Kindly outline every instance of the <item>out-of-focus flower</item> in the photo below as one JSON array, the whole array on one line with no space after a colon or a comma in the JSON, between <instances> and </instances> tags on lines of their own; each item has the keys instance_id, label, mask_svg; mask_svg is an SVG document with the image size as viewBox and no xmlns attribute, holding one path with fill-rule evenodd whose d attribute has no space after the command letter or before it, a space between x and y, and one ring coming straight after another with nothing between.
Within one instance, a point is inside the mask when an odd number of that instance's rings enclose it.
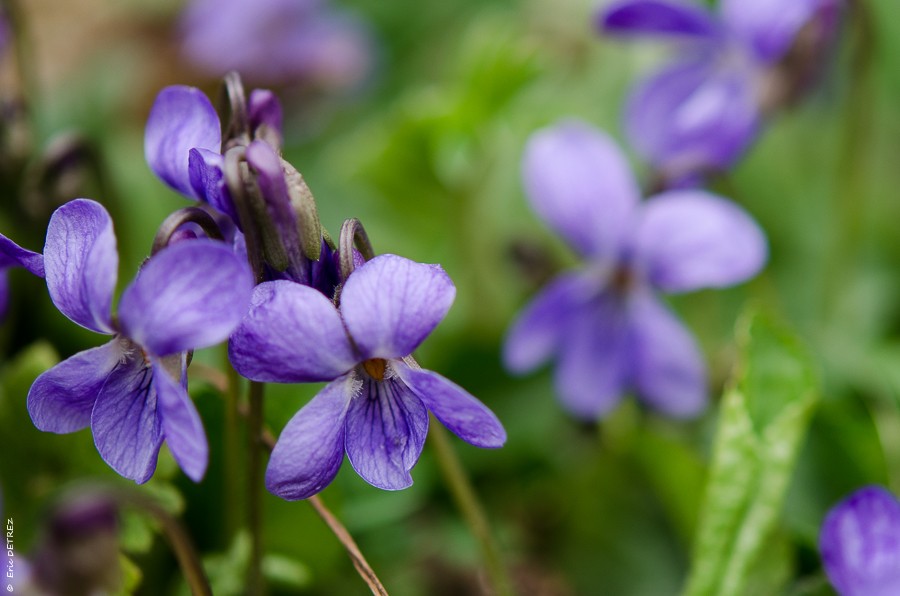
<instances>
[{"instance_id":1,"label":"out-of-focus flower","mask_svg":"<svg viewBox=\"0 0 900 596\"><path fill-rule=\"evenodd\" d=\"M253 282L249 267L224 244L204 239L182 241L164 249L148 260L135 280L123 291L116 317L110 313L117 278L118 258L112 222L104 207L94 201L78 199L59 207L50 220L44 252L45 273L51 300L66 317L89 330L115 337L107 344L75 354L38 377L29 391L27 405L33 422L40 430L64 434L90 426L100 455L117 473L141 483L152 477L161 443L166 440L174 457L187 475L197 482L206 472L208 449L202 423L187 393L186 356L188 350L210 346L227 339L246 311Z\"/></svg>"},{"instance_id":2,"label":"out-of-focus flower","mask_svg":"<svg viewBox=\"0 0 900 596\"><path fill-rule=\"evenodd\" d=\"M621 0L603 10L597 19L600 30L627 36L645 36L681 41L680 53L673 62L637 86L628 101L625 117L625 130L633 146L656 167L670 184L676 184L698 173L728 168L738 159L757 134L762 116L796 94L796 87L806 84L809 72L823 58L822 50L836 29L838 0L721 0L719 17L700 6L676 0ZM785 60L795 47L803 59L801 63Z\"/></svg>"},{"instance_id":3,"label":"out-of-focus flower","mask_svg":"<svg viewBox=\"0 0 900 596\"><path fill-rule=\"evenodd\" d=\"M530 371L551 358L557 360L555 386L564 404L573 414L590 420L603 416L617 404L625 391L631 391L652 407L670 416L685 417L699 414L707 404L705 363L692 335L657 297L655 290L672 293L732 285L756 275L766 261L767 249L763 232L745 211L727 200L702 191L666 191L640 204L640 195L625 158L606 135L579 121L568 121L535 133L527 145L522 168L526 193L536 212L586 260L585 267L558 276L529 304L508 333L504 348L505 365L516 374Z\"/></svg>"},{"instance_id":4,"label":"out-of-focus flower","mask_svg":"<svg viewBox=\"0 0 900 596\"><path fill-rule=\"evenodd\" d=\"M824 522L819 539L819 546L824 566L831 583L841 596L893 596L900 593L900 503L894 495L879 486L868 486L857 491L831 509Z\"/></svg>"},{"instance_id":5,"label":"out-of-focus flower","mask_svg":"<svg viewBox=\"0 0 900 596\"><path fill-rule=\"evenodd\" d=\"M404 489L412 484L411 470L420 456L428 428L428 410L463 440L480 447L499 448L507 437L501 424L489 409L463 389L438 374L420 368L408 357L446 315L455 296L455 287L440 266L421 264L393 255L381 255L358 267L347 279L340 295L340 308L315 289L286 281L265 282L255 289L250 310L229 342L229 356L238 373L257 381L286 383L332 381L289 421L273 450L266 476L267 487L273 493L289 500L305 499L324 489L337 474L345 450L354 469L370 484L386 490Z\"/></svg>"},{"instance_id":6,"label":"out-of-focus flower","mask_svg":"<svg viewBox=\"0 0 900 596\"><path fill-rule=\"evenodd\" d=\"M98 494L85 493L77 496L70 496L58 505L47 522L41 539L36 549L31 553L29 575L30 581L41 590L41 594L60 594L83 595L114 592L121 584L121 575L118 534L118 514L116 504L110 499Z\"/></svg>"},{"instance_id":7,"label":"out-of-focus flower","mask_svg":"<svg viewBox=\"0 0 900 596\"><path fill-rule=\"evenodd\" d=\"M348 12L340 10L325 0L192 0L184 13L182 23L184 54L196 65L215 77L234 69L248 80L264 84L286 84L299 83L325 90L341 90L356 86L366 77L373 64L373 47L369 31L361 20Z\"/></svg>"}]
</instances>

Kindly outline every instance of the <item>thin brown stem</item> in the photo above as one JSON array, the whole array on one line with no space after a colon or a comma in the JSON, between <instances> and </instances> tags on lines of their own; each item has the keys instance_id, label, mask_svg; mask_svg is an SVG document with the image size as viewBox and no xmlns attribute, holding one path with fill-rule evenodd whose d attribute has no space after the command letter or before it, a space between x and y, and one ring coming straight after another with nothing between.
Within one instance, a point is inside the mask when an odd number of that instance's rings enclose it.
<instances>
[{"instance_id":1,"label":"thin brown stem","mask_svg":"<svg viewBox=\"0 0 900 596\"><path fill-rule=\"evenodd\" d=\"M368 586L375 596L385 596L389 594L362 553L354 540L343 524L334 516L321 499L316 495L306 500L323 520L345 549L359 575ZM268 428L263 428L260 437L263 445L270 452L275 447L276 439ZM244 416L249 416L249 411L242 407L241 412Z\"/></svg>"}]
</instances>

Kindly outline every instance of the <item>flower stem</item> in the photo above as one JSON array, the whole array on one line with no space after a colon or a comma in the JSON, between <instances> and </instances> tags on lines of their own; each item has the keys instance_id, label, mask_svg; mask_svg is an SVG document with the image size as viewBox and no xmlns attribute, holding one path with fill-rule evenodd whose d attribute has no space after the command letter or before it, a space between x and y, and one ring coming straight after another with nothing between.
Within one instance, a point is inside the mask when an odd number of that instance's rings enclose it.
<instances>
[{"instance_id":1,"label":"flower stem","mask_svg":"<svg viewBox=\"0 0 900 596\"><path fill-rule=\"evenodd\" d=\"M860 255L863 236L862 232L865 221L866 177L867 160L859 157L864 154L870 140L872 116L874 101L872 90L871 72L875 33L871 14L867 5L863 0L855 0L852 4L854 43L851 66L853 80L846 101L844 120L836 170L838 175L836 182L835 211L838 215L834 224L837 228L828 264L835 273L831 275L830 284L823 293L826 301L825 317L833 316L836 297L843 294L842 289L852 281L852 269Z\"/></svg>"},{"instance_id":2,"label":"flower stem","mask_svg":"<svg viewBox=\"0 0 900 596\"><path fill-rule=\"evenodd\" d=\"M213 593L208 581L199 556L187 533L175 517L168 512L151 498L136 490L130 489L116 488L111 492L119 503L130 505L147 513L156 519L172 548L179 566L194 596L212 596Z\"/></svg>"},{"instance_id":3,"label":"flower stem","mask_svg":"<svg viewBox=\"0 0 900 596\"><path fill-rule=\"evenodd\" d=\"M433 448L443 475L457 505L481 548L484 564L495 592L499 596L507 596L513 594L512 585L502 561L498 548L493 538L487 517L453 448L444 429L432 415L428 438Z\"/></svg>"},{"instance_id":4,"label":"flower stem","mask_svg":"<svg viewBox=\"0 0 900 596\"><path fill-rule=\"evenodd\" d=\"M324 504L317 494L307 499L310 504L346 549L356 570L375 596L388 596L388 593L362 554L352 537L346 529Z\"/></svg>"},{"instance_id":5,"label":"flower stem","mask_svg":"<svg viewBox=\"0 0 900 596\"><path fill-rule=\"evenodd\" d=\"M248 592L255 595L265 593L264 579L262 573L262 558L263 554L262 535L262 491L263 477L262 473L263 433L263 413L264 383L256 382L251 382L249 389L248 433L249 443L248 466L248 522L251 538L251 552L248 573Z\"/></svg>"},{"instance_id":6,"label":"flower stem","mask_svg":"<svg viewBox=\"0 0 900 596\"><path fill-rule=\"evenodd\" d=\"M224 489L225 531L229 544L234 537L238 528L239 510L240 504L237 496L240 489L239 467L238 462L240 456L238 448L239 437L238 414L240 383L240 377L228 361L227 349L223 351L227 378L227 383L223 389L223 393L225 397L224 430L223 435L224 441L223 450L226 464L224 468Z\"/></svg>"},{"instance_id":7,"label":"flower stem","mask_svg":"<svg viewBox=\"0 0 900 596\"><path fill-rule=\"evenodd\" d=\"M387 591L371 567L348 531L326 506L319 496L315 495L307 500L344 547L359 575L368 586L375 596L388 596ZM263 428L260 437L261 443L270 453L274 448L276 439L268 429ZM242 414L249 415L249 411Z\"/></svg>"}]
</instances>

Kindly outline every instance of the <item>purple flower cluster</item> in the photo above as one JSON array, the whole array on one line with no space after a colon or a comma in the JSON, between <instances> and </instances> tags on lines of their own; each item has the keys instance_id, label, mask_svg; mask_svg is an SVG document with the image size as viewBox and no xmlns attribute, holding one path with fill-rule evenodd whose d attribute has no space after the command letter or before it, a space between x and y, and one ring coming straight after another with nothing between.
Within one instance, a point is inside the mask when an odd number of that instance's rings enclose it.
<instances>
[{"instance_id":1,"label":"purple flower cluster","mask_svg":"<svg viewBox=\"0 0 900 596\"><path fill-rule=\"evenodd\" d=\"M258 382L332 382L291 420L274 448L266 481L271 491L287 499L304 499L321 491L336 475L345 451L360 476L377 487L396 491L413 483L409 472L419 458L428 429L429 411L465 441L481 447L500 447L506 440L505 430L492 412L467 392L441 376L420 368L410 355L446 314L455 296L455 287L440 266L420 264L394 255L376 256L353 248L361 229L357 224L335 246L320 228L311 194L299 174L279 156L281 106L269 91L254 91L245 104L239 79L231 78L229 92L234 112L224 142L218 115L208 99L197 89L179 86L163 89L153 106L146 130L145 152L151 169L170 187L207 207L181 210L163 222L151 256L121 295L116 315L111 313L119 259L110 215L98 202L79 198L60 207L50 220L43 255L31 252L0 236L0 267L21 266L45 278L52 302L66 317L85 328L113 338L104 345L77 353L39 376L28 393L28 410L38 429L63 434L90 426L100 455L116 472L141 484L152 476L163 441L188 477L199 482L208 466L208 448L202 421L187 392L187 371L191 351L229 340L230 361L239 373Z\"/></svg>"},{"instance_id":2,"label":"purple flower cluster","mask_svg":"<svg viewBox=\"0 0 900 596\"><path fill-rule=\"evenodd\" d=\"M706 403L706 372L702 355L691 334L656 296L656 291L676 293L735 284L756 275L767 259L765 236L750 216L737 205L702 190L667 191L641 203L638 188L623 155L606 135L579 121L566 121L533 134L524 153L523 171L526 193L535 211L583 257L585 264L581 269L561 274L529 304L510 330L504 346L504 361L510 370L524 374L552 358L557 361L555 385L565 407L578 416L592 420L609 413L625 392L632 391L653 408L671 416L684 417L700 414Z\"/></svg>"},{"instance_id":3,"label":"purple flower cluster","mask_svg":"<svg viewBox=\"0 0 900 596\"><path fill-rule=\"evenodd\" d=\"M763 115L790 94L775 71L804 31L820 47L834 33L838 0L721 0L718 16L698 5L678 0L621 0L604 9L598 17L598 27L607 32L624 36L644 36L680 42L677 58L657 73L638 85L629 99L625 115L625 130L633 146L670 181L677 183L705 171L727 169L739 158L756 136ZM788 83L802 83L803 73L789 73L795 80Z\"/></svg>"}]
</instances>

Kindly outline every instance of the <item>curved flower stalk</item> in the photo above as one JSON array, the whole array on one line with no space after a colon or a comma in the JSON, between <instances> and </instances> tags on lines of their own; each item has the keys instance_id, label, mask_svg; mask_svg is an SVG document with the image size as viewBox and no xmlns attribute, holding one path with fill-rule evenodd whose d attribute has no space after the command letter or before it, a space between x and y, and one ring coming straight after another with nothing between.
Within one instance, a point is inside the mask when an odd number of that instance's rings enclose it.
<instances>
[{"instance_id":1,"label":"curved flower stalk","mask_svg":"<svg viewBox=\"0 0 900 596\"><path fill-rule=\"evenodd\" d=\"M522 164L525 190L534 210L586 261L580 269L559 275L523 310L507 335L503 356L508 370L525 374L551 359L556 360L555 385L565 407L580 418L597 419L610 411L629 390L650 406L669 416L687 417L699 414L706 406L706 372L702 355L691 334L656 296L656 290L672 293L733 285L754 276L766 262L767 250L764 234L748 214L733 203L703 191L668 191L641 202L638 188L625 159L611 139L583 122L567 121L534 133L527 146Z\"/></svg>"},{"instance_id":2,"label":"curved flower stalk","mask_svg":"<svg viewBox=\"0 0 900 596\"><path fill-rule=\"evenodd\" d=\"M823 524L819 539L819 546L824 566L831 583L841 596L890 596L900 593L900 503L894 495L879 486L868 486L857 491L830 510Z\"/></svg>"},{"instance_id":3,"label":"curved flower stalk","mask_svg":"<svg viewBox=\"0 0 900 596\"><path fill-rule=\"evenodd\" d=\"M440 375L420 368L409 356L447 313L455 295L455 286L439 266L422 264L394 255L381 255L353 270L342 288L339 307L315 289L287 281L266 282L255 287L250 310L229 342L229 355L238 373L255 381L291 383L325 381L331 382L289 421L273 450L266 476L268 490L288 500L305 499L323 490L336 476L346 450L352 466L368 483L386 490L404 489L412 484L411 470L421 454L428 428L428 410L463 440L480 447L499 448L507 439L504 429L493 413L473 396Z\"/></svg>"},{"instance_id":4,"label":"curved flower stalk","mask_svg":"<svg viewBox=\"0 0 900 596\"><path fill-rule=\"evenodd\" d=\"M193 63L213 76L220 76L234 69L246 77L265 84L283 84L298 83L325 91L349 89L361 83L373 66L373 45L370 32L363 21L349 13L338 9L326 0L261 0L251 3L240 0L194 0L188 4L182 18L183 52Z\"/></svg>"},{"instance_id":5,"label":"curved flower stalk","mask_svg":"<svg viewBox=\"0 0 900 596\"><path fill-rule=\"evenodd\" d=\"M762 116L797 94L821 60L826 46L835 32L839 0L721 0L719 16L698 5L678 0L620 0L598 14L598 26L602 31L625 36L646 36L681 41L678 57L660 71L638 85L629 99L625 114L625 130L633 146L656 167L667 181L677 185L705 172L726 169L736 162L758 133ZM796 47L799 60L790 60L786 58Z\"/></svg>"},{"instance_id":6,"label":"curved flower stalk","mask_svg":"<svg viewBox=\"0 0 900 596\"><path fill-rule=\"evenodd\" d=\"M44 264L49 293L56 307L70 320L97 333L114 336L105 345L76 354L37 377L26 400L32 420L39 430L65 434L90 426L100 455L118 473L139 483L147 482L155 470L158 452L164 439L179 465L192 480L200 481L207 467L208 449L201 420L186 391L187 352L226 340L246 311L253 282L249 268L224 244L205 239L179 241L150 258L120 298L117 317L110 313L117 276L118 258L112 222L103 206L88 199L77 199L59 207L50 220L44 252Z\"/></svg>"}]
</instances>

